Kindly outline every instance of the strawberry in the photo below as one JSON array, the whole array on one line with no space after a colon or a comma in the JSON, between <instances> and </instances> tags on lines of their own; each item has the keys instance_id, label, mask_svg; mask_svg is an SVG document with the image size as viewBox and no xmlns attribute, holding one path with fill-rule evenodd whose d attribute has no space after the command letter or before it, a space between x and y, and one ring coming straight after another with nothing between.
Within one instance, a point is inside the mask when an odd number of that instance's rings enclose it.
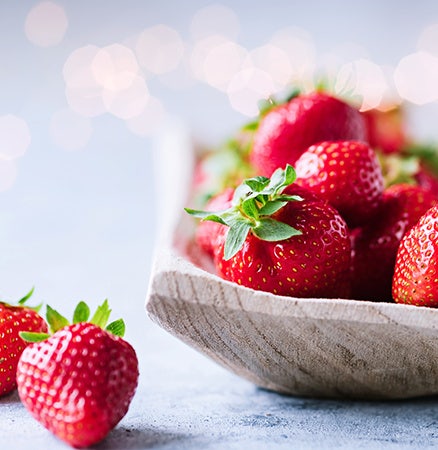
<instances>
[{"instance_id":1,"label":"strawberry","mask_svg":"<svg viewBox=\"0 0 438 450\"><path fill-rule=\"evenodd\" d=\"M26 345L26 343L18 336L21 331L47 332L47 325L44 319L38 313L38 308L33 308L25 306L26 301L32 296L33 288L29 293L18 302L18 305L14 306L0 301L0 396L8 393L16 388L16 370L19 359Z\"/></svg>"},{"instance_id":2,"label":"strawberry","mask_svg":"<svg viewBox=\"0 0 438 450\"><path fill-rule=\"evenodd\" d=\"M383 173L386 186L402 183L407 183L416 184L432 192L433 194L438 195L438 149L436 146L417 143L412 143L397 153L393 153L389 154L379 153L379 157Z\"/></svg>"},{"instance_id":3,"label":"strawberry","mask_svg":"<svg viewBox=\"0 0 438 450\"><path fill-rule=\"evenodd\" d=\"M398 303L402 303L423 306L434 307L438 307L438 206L434 206L428 210L403 238L398 249L395 265L392 290L394 300Z\"/></svg>"},{"instance_id":4,"label":"strawberry","mask_svg":"<svg viewBox=\"0 0 438 450\"><path fill-rule=\"evenodd\" d=\"M296 182L300 185L307 188L327 201L339 211L349 226L354 227L365 223L376 211L380 203L384 185L382 171L376 154L372 148L365 143L354 141L327 141L309 147L298 159L295 164L297 178Z\"/></svg>"},{"instance_id":5,"label":"strawberry","mask_svg":"<svg viewBox=\"0 0 438 450\"><path fill-rule=\"evenodd\" d=\"M309 94L302 94L295 97L287 103L276 106L269 110L261 119L253 139L253 144L250 154L250 161L258 173L265 176L269 176L278 168L283 168L288 164L294 165L296 161L309 146L324 141L333 140L353 140L364 141L366 137L366 130L364 120L359 111L352 106L334 97L322 92L314 92Z\"/></svg>"},{"instance_id":6,"label":"strawberry","mask_svg":"<svg viewBox=\"0 0 438 450\"><path fill-rule=\"evenodd\" d=\"M384 191L381 205L373 220L361 228L356 229L352 235L352 297L356 299L392 301L391 288L396 255L402 237L419 219L424 212L437 203L437 197L421 187L407 184L392 185Z\"/></svg>"},{"instance_id":7,"label":"strawberry","mask_svg":"<svg viewBox=\"0 0 438 450\"><path fill-rule=\"evenodd\" d=\"M276 294L303 297L347 297L349 292L350 241L346 223L335 209L307 190L293 183L295 179L295 171L289 164L284 170L278 168L270 179L262 176L247 179L235 190L231 207L224 211L211 212L186 210L191 214L204 220L212 220L229 227L223 238L216 241L215 262L217 273L223 278L253 289L267 291Z\"/></svg>"},{"instance_id":8,"label":"strawberry","mask_svg":"<svg viewBox=\"0 0 438 450\"><path fill-rule=\"evenodd\" d=\"M415 179L416 183L432 193L438 197L438 177L436 173L435 173L429 168L423 164L420 164L419 170L415 173Z\"/></svg>"},{"instance_id":9,"label":"strawberry","mask_svg":"<svg viewBox=\"0 0 438 450\"><path fill-rule=\"evenodd\" d=\"M36 419L50 431L73 447L80 448L89 446L102 440L125 415L135 392L138 380L138 361L134 349L121 337L124 332L124 324L121 319L110 324L104 329L110 314L107 300L97 310L92 319L88 321L90 311L84 302L80 302L75 310L72 324L51 308L47 306L47 318L53 334L22 333L22 338L34 341L22 354L17 369L18 393L25 406Z\"/></svg>"},{"instance_id":10,"label":"strawberry","mask_svg":"<svg viewBox=\"0 0 438 450\"><path fill-rule=\"evenodd\" d=\"M196 234L195 239L198 246L209 256L213 257L215 250L217 246L216 242L226 230L226 227L219 223L212 221L201 221L196 230ZM210 199L205 206L205 210L213 212L214 211L226 210L230 207L234 191L231 187L224 190L224 191Z\"/></svg>"},{"instance_id":11,"label":"strawberry","mask_svg":"<svg viewBox=\"0 0 438 450\"><path fill-rule=\"evenodd\" d=\"M405 114L405 110L400 106L396 106L384 111L376 109L372 109L362 112L365 121L367 133L367 139L371 147L377 149L385 154L398 153L409 143Z\"/></svg>"}]
</instances>

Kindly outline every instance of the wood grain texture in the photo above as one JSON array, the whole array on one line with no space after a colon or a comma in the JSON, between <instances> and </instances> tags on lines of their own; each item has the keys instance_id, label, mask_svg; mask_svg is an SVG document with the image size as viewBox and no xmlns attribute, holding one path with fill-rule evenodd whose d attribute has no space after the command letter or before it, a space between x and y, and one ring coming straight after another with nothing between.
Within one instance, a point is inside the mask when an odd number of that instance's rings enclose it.
<instances>
[{"instance_id":1,"label":"wood grain texture","mask_svg":"<svg viewBox=\"0 0 438 450\"><path fill-rule=\"evenodd\" d=\"M178 212L178 216L167 222L163 229L163 237L158 246L147 298L146 308L150 318L170 333L238 375L264 388L287 394L336 398L387 399L401 399L438 394L438 309L383 303L337 299L303 299L278 296L246 288L224 280L194 264L186 257L192 221ZM180 187L179 192L183 193L177 211L181 211L188 192Z\"/></svg>"}]
</instances>

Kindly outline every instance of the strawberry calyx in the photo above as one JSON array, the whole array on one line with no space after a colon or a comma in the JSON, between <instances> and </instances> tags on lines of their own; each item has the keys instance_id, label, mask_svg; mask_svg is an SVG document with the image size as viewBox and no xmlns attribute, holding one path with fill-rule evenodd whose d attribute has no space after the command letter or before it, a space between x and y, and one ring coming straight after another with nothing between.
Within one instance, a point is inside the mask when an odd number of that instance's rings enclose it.
<instances>
[{"instance_id":1,"label":"strawberry calyx","mask_svg":"<svg viewBox=\"0 0 438 450\"><path fill-rule=\"evenodd\" d=\"M385 154L376 151L381 166L384 179L385 187L388 187L392 185L404 183L411 184L416 184L415 175L419 170L420 166L420 161L418 156L397 154Z\"/></svg>"},{"instance_id":2,"label":"strawberry calyx","mask_svg":"<svg viewBox=\"0 0 438 450\"><path fill-rule=\"evenodd\" d=\"M229 227L226 237L224 249L224 259L229 260L240 250L250 231L261 240L274 242L284 240L302 233L288 224L275 220L271 216L282 208L290 201L302 201L301 196L283 194L284 189L295 181L296 175L293 166L287 165L285 169L278 168L270 178L259 176L246 179L235 189L231 207L221 211L211 212L184 208L187 213L202 220L210 220L225 225Z\"/></svg>"},{"instance_id":3,"label":"strawberry calyx","mask_svg":"<svg viewBox=\"0 0 438 450\"><path fill-rule=\"evenodd\" d=\"M403 151L405 154L413 158L417 158L436 176L438 176L438 148L435 144L420 143L407 146Z\"/></svg>"},{"instance_id":4,"label":"strawberry calyx","mask_svg":"<svg viewBox=\"0 0 438 450\"><path fill-rule=\"evenodd\" d=\"M85 302L80 301L75 308L72 322L71 322L57 311L48 305L46 307L46 319L51 333L20 332L19 334L22 339L28 342L39 342L44 341L59 330L71 324L81 323L85 322L93 324L119 337L123 337L125 332L125 324L122 318L107 324L111 313L108 302L106 299L96 310L90 320L90 308Z\"/></svg>"},{"instance_id":5,"label":"strawberry calyx","mask_svg":"<svg viewBox=\"0 0 438 450\"><path fill-rule=\"evenodd\" d=\"M416 143L407 146L397 153L386 154L380 151L376 151L381 165L386 187L396 184L404 183L413 184L417 184L416 177L422 166L426 167L434 176L438 176L438 147L427 144Z\"/></svg>"},{"instance_id":6,"label":"strawberry calyx","mask_svg":"<svg viewBox=\"0 0 438 450\"><path fill-rule=\"evenodd\" d=\"M35 306L30 306L26 304L27 300L33 295L34 291L34 287L32 287L30 291L26 294L19 300L15 303L8 302L2 301L0 299L0 305L2 305L5 307L21 307L29 309L34 311L38 313L42 307L42 303L39 304Z\"/></svg>"}]
</instances>

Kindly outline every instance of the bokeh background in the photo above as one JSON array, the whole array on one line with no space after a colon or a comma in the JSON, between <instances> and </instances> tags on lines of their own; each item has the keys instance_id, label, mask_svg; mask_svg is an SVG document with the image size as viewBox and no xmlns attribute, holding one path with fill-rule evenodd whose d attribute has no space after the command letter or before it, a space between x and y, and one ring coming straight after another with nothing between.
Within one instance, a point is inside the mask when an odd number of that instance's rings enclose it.
<instances>
[{"instance_id":1,"label":"bokeh background","mask_svg":"<svg viewBox=\"0 0 438 450\"><path fill-rule=\"evenodd\" d=\"M158 177L154 167L154 152L159 152L162 139L176 127L185 127L199 143L214 147L257 113L257 101L292 84L310 90L318 77L324 73L337 95L354 95L362 108L387 107L389 103L404 102L408 108L410 130L421 140L434 141L438 136L438 2L431 0L396 0L356 2L345 0L268 1L136 0L82 0L32 1L1 1L0 7L0 299L17 300L35 285L35 297L67 311L80 299L96 304L107 297L118 313L131 312L128 321L147 322L143 310L157 232L156 217L161 198L155 182L168 183L164 174Z\"/></svg>"}]
</instances>

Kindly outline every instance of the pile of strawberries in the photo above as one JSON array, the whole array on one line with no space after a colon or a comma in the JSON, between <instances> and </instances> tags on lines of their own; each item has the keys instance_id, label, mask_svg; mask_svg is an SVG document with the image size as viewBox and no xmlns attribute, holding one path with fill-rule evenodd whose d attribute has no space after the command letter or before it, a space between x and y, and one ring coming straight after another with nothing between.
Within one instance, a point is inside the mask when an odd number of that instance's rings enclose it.
<instances>
[{"instance_id":1,"label":"pile of strawberries","mask_svg":"<svg viewBox=\"0 0 438 450\"><path fill-rule=\"evenodd\" d=\"M197 166L194 189L197 209L185 209L200 220L196 230L196 244L213 260L218 276L247 287L285 296L386 301L435 307L438 303L438 153L434 147L420 145L408 136L403 110L401 106L385 112L374 110L360 112L353 104L320 91L303 94L295 94L283 102L268 101L256 121L243 127L224 147L202 158Z\"/></svg>"},{"instance_id":2,"label":"pile of strawberries","mask_svg":"<svg viewBox=\"0 0 438 450\"><path fill-rule=\"evenodd\" d=\"M132 346L122 339L125 330L124 321L120 319L106 325L111 311L106 300L91 317L89 307L81 301L75 309L72 323L47 305L47 322L39 313L37 308L28 307L25 303L31 295L32 291L15 305L0 301L0 396L6 395L17 388L21 401L31 414L44 426L63 441L76 448L85 448L102 440L126 414L137 387L139 373L137 356Z\"/></svg>"}]
</instances>

